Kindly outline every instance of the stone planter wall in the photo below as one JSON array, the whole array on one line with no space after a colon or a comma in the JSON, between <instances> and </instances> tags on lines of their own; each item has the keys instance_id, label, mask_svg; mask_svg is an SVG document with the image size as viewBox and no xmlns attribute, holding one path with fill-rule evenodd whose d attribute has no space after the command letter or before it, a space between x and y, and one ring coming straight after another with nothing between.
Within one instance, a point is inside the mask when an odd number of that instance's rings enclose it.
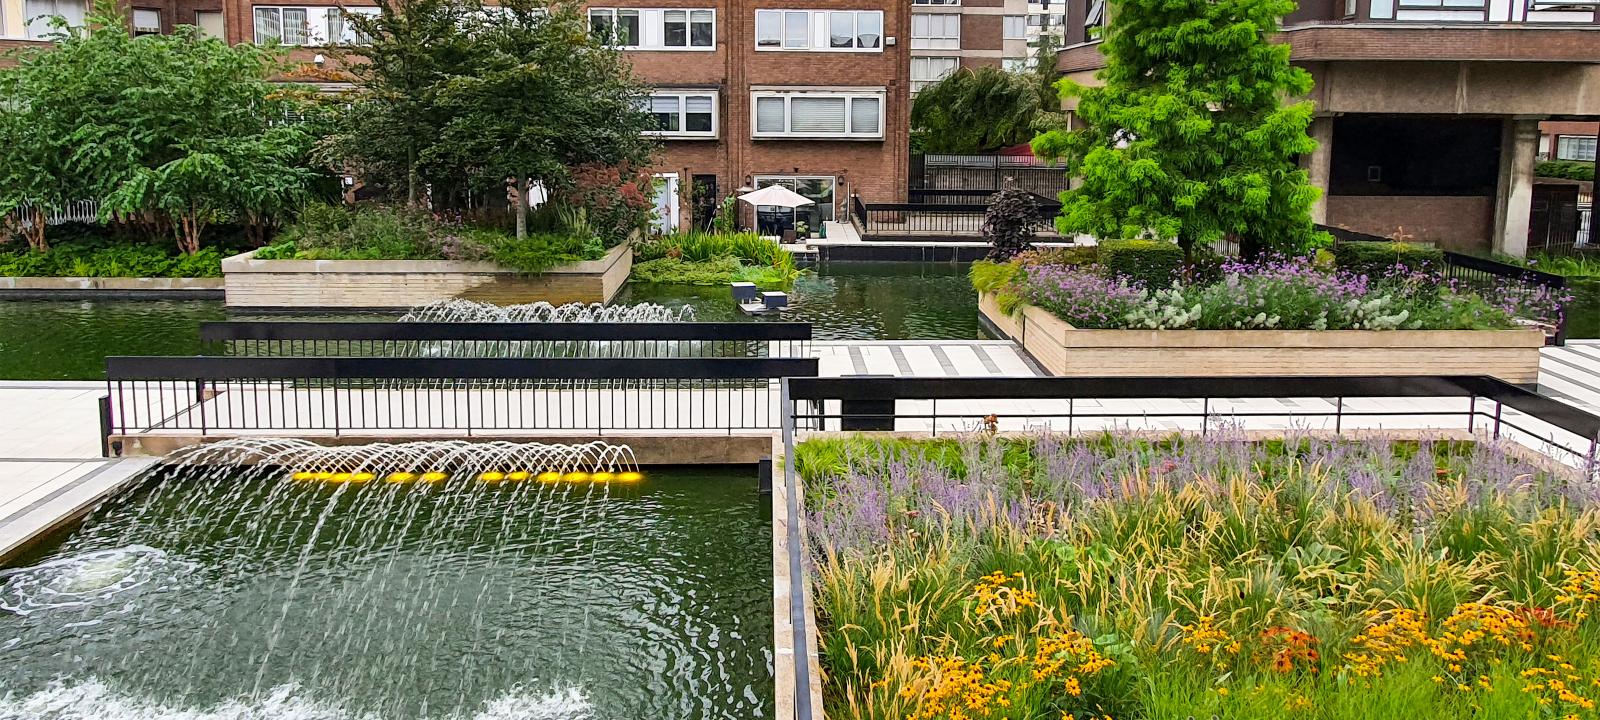
<instances>
[{"instance_id":1,"label":"stone planter wall","mask_svg":"<svg viewBox=\"0 0 1600 720\"><path fill-rule=\"evenodd\" d=\"M222 295L224 278L147 278L99 277L0 277L0 296L33 297L201 297L212 298Z\"/></svg>"},{"instance_id":2,"label":"stone planter wall","mask_svg":"<svg viewBox=\"0 0 1600 720\"><path fill-rule=\"evenodd\" d=\"M1535 328L1496 331L1232 330L1079 330L1039 307L1026 307L1018 317L1001 314L991 293L980 296L980 313L999 333L1018 342L1047 372L1059 376L1231 376L1360 375L1490 375L1515 384L1536 384L1544 333Z\"/></svg>"},{"instance_id":3,"label":"stone planter wall","mask_svg":"<svg viewBox=\"0 0 1600 720\"><path fill-rule=\"evenodd\" d=\"M224 259L223 270L226 281L226 305L234 307L316 308L321 307L371 308L405 308L441 299L460 298L499 304L512 304L542 301L557 304L576 302L608 302L622 289L631 268L631 247L626 243L610 250L602 259L554 267L537 274L515 272L488 262L428 261L289 260L255 260L252 252Z\"/></svg>"}]
</instances>

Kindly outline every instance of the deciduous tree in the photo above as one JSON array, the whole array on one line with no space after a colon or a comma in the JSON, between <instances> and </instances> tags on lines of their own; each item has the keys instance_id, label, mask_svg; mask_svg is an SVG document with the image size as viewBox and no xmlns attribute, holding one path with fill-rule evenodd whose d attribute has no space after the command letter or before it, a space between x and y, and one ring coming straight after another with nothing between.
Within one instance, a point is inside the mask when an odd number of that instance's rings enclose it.
<instances>
[{"instance_id":1,"label":"deciduous tree","mask_svg":"<svg viewBox=\"0 0 1600 720\"><path fill-rule=\"evenodd\" d=\"M1064 206L1056 224L1064 234L1088 233L1104 239L1147 235L1176 240L1186 251L1224 239L1236 240L1248 251L1263 247L1301 251L1319 240L1308 211L1319 194L1296 164L1296 156L1314 151L1315 143L1307 134L1312 112L1311 102L1294 100L1311 91L1310 73L1289 64L1289 45L1269 41L1283 16L1295 8L1294 0L1116 0L1108 35L1101 48L1108 65L1099 74L1103 87L1085 87L1063 79L1062 93L1078 98L1076 114L1085 127L1076 131L1054 130L1034 140L1035 154L1063 158L1080 183L1060 196Z\"/></svg>"}]
</instances>

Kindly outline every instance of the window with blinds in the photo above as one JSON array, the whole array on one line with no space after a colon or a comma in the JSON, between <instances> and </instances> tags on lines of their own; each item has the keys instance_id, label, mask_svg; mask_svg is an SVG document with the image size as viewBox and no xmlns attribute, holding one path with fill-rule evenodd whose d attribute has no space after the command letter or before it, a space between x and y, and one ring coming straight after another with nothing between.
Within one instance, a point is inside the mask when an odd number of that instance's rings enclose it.
<instances>
[{"instance_id":1,"label":"window with blinds","mask_svg":"<svg viewBox=\"0 0 1600 720\"><path fill-rule=\"evenodd\" d=\"M757 10L755 20L756 49L761 50L860 52L881 52L883 45L883 11L762 10Z\"/></svg>"},{"instance_id":2,"label":"window with blinds","mask_svg":"<svg viewBox=\"0 0 1600 720\"><path fill-rule=\"evenodd\" d=\"M656 128L650 133L666 138L710 138L716 136L715 106L716 94L706 92L670 91L657 91L640 104L654 117Z\"/></svg>"},{"instance_id":3,"label":"window with blinds","mask_svg":"<svg viewBox=\"0 0 1600 720\"><path fill-rule=\"evenodd\" d=\"M636 50L715 50L715 9L701 9L591 8L588 12L591 31L596 37L615 47Z\"/></svg>"},{"instance_id":4,"label":"window with blinds","mask_svg":"<svg viewBox=\"0 0 1600 720\"><path fill-rule=\"evenodd\" d=\"M961 15L951 13L939 14L925 13L913 13L912 18L912 49L931 49L954 50L960 49L960 29Z\"/></svg>"},{"instance_id":5,"label":"window with blinds","mask_svg":"<svg viewBox=\"0 0 1600 720\"><path fill-rule=\"evenodd\" d=\"M1586 161L1591 162L1596 161L1597 143L1597 138L1593 136L1558 136L1557 143L1556 158L1560 160Z\"/></svg>"},{"instance_id":6,"label":"window with blinds","mask_svg":"<svg viewBox=\"0 0 1600 720\"><path fill-rule=\"evenodd\" d=\"M86 7L83 0L24 0L23 11L27 37L31 39L46 39L60 32L50 24L53 17L61 17L69 27L81 27L85 25Z\"/></svg>"},{"instance_id":7,"label":"window with blinds","mask_svg":"<svg viewBox=\"0 0 1600 720\"><path fill-rule=\"evenodd\" d=\"M325 6L253 6L254 40L257 44L277 43L296 46L359 45L368 43L369 39L359 33L347 19L351 15L377 15L380 9L374 7L353 7L345 9Z\"/></svg>"},{"instance_id":8,"label":"window with blinds","mask_svg":"<svg viewBox=\"0 0 1600 720\"><path fill-rule=\"evenodd\" d=\"M883 92L876 91L869 93L821 92L754 92L754 138L882 139L883 134Z\"/></svg>"}]
</instances>

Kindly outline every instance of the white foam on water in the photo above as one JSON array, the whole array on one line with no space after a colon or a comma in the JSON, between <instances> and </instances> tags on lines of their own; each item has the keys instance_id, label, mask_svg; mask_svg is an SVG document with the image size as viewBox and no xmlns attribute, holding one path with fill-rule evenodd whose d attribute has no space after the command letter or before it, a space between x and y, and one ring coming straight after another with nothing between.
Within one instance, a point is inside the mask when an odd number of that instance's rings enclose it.
<instances>
[{"instance_id":1,"label":"white foam on water","mask_svg":"<svg viewBox=\"0 0 1600 720\"><path fill-rule=\"evenodd\" d=\"M99 604L117 595L138 590L146 586L159 587L192 571L196 567L193 563L171 559L162 550L142 545L131 545L120 548L82 553L60 558L29 567L0 571L0 610L22 615L58 610L85 608Z\"/></svg>"},{"instance_id":2,"label":"white foam on water","mask_svg":"<svg viewBox=\"0 0 1600 720\"><path fill-rule=\"evenodd\" d=\"M177 708L123 693L96 679L73 683L55 683L40 691L20 697L10 693L0 698L0 720L391 720L381 715L353 713L334 704L321 702L304 697L299 687L290 685L276 687L260 699L231 700L206 709ZM591 720L593 709L586 692L577 687L564 687L540 693L518 689L486 703L484 708L470 715L439 716L439 720Z\"/></svg>"}]
</instances>

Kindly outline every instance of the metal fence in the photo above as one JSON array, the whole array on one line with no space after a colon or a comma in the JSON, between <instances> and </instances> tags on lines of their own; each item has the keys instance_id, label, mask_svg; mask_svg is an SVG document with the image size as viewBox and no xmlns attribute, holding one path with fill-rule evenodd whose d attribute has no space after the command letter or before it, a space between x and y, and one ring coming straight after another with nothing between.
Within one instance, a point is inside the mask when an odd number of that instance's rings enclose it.
<instances>
[{"instance_id":1,"label":"metal fence","mask_svg":"<svg viewBox=\"0 0 1600 720\"><path fill-rule=\"evenodd\" d=\"M560 358L198 357L107 357L108 402L102 424L107 436L245 434L265 436L391 432L479 435L553 431L581 431L597 435L618 431L704 431L775 430L779 427L778 378L817 375L817 358Z\"/></svg>"},{"instance_id":2,"label":"metal fence","mask_svg":"<svg viewBox=\"0 0 1600 720\"><path fill-rule=\"evenodd\" d=\"M851 198L851 220L862 240L937 242L943 241L970 242L979 238L988 205L986 200L989 193L982 193L984 202L972 202L969 195L942 196L923 194L924 202L896 203L866 203L858 196ZM1043 238L1055 238L1054 219L1060 210L1060 204L1041 197L1038 202L1036 233Z\"/></svg>"},{"instance_id":3,"label":"metal fence","mask_svg":"<svg viewBox=\"0 0 1600 720\"><path fill-rule=\"evenodd\" d=\"M1010 177L1019 188L1051 198L1068 189L1070 180L1064 167L1050 164L1033 156L973 155L929 155L911 155L910 172L910 187L914 190L969 190L993 192L1004 186L1004 180Z\"/></svg>"},{"instance_id":4,"label":"metal fence","mask_svg":"<svg viewBox=\"0 0 1600 720\"><path fill-rule=\"evenodd\" d=\"M1503 283L1509 281L1531 287L1545 287L1557 292L1567 286L1564 277L1490 259L1443 250L1444 266L1438 270L1444 277L1474 289L1488 293L1491 298ZM1362 241L1395 242L1391 239L1330 226L1319 225L1315 228L1333 235L1335 243ZM1533 318L1549 325L1547 344L1563 345L1566 339L1567 317L1564 313L1554 318Z\"/></svg>"},{"instance_id":5,"label":"metal fence","mask_svg":"<svg viewBox=\"0 0 1600 720\"><path fill-rule=\"evenodd\" d=\"M314 357L601 358L686 358L703 357L742 358L808 358L813 327L807 323L749 322L595 323L517 323L269 322L202 322L199 335L209 353L231 356Z\"/></svg>"},{"instance_id":6,"label":"metal fence","mask_svg":"<svg viewBox=\"0 0 1600 720\"><path fill-rule=\"evenodd\" d=\"M66 203L63 207L46 212L46 221L48 225L57 225L71 222L84 223L99 223L100 202L96 200L84 200ZM32 204L24 203L13 212L19 217L28 218L33 217L34 210Z\"/></svg>"}]
</instances>

